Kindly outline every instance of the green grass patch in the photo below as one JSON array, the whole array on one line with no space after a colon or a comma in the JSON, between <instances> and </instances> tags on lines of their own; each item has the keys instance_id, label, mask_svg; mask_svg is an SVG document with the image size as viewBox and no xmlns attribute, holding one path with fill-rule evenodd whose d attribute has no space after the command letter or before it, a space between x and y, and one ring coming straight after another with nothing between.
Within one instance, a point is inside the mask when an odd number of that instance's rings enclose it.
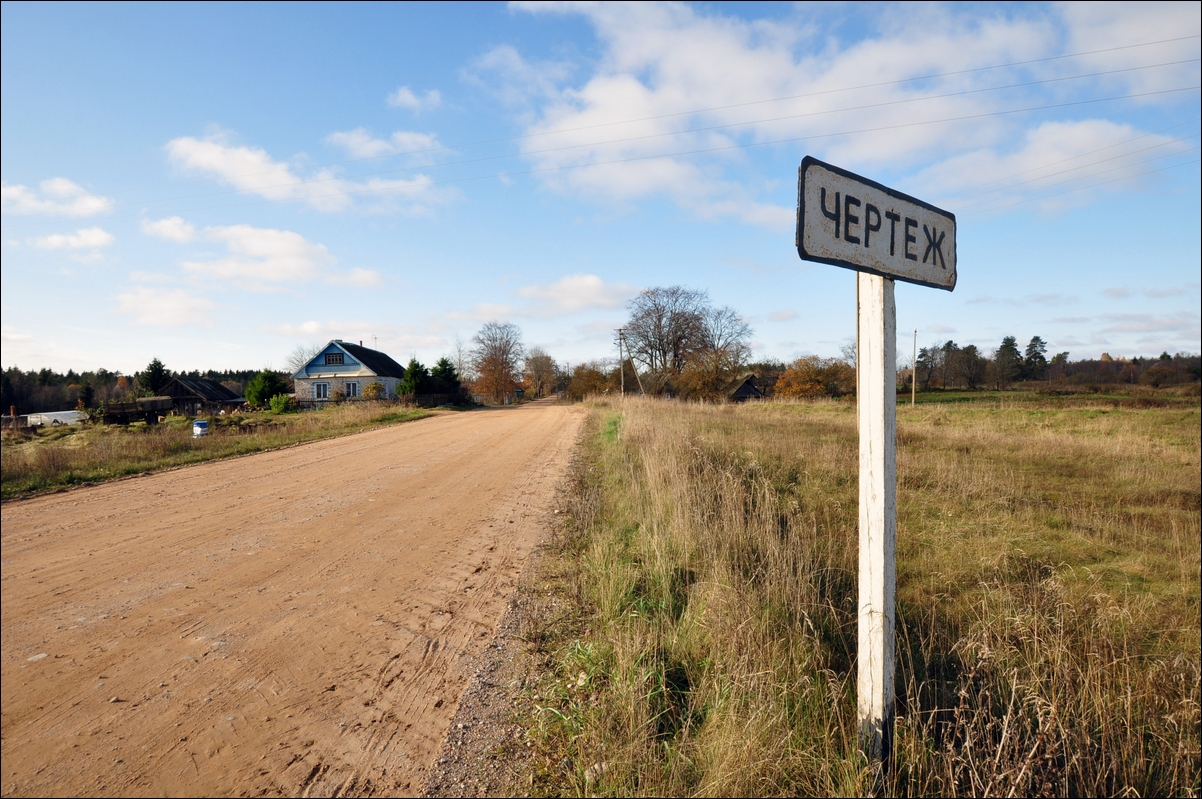
<instances>
[{"instance_id":1,"label":"green grass patch","mask_svg":"<svg viewBox=\"0 0 1202 799\"><path fill-rule=\"evenodd\" d=\"M553 610L529 636L545 670L522 708L536 752L535 793L550 795L855 795L874 787L857 747L855 692L857 533L857 452L855 406L845 403L708 406L630 400L594 406L573 481L569 514L543 567ZM1053 398L1016 403L954 402L899 407L898 638L896 753L886 790L897 794L1196 795L1202 788L1200 657L1200 415L1198 407L1073 407Z\"/></svg>"},{"instance_id":2,"label":"green grass patch","mask_svg":"<svg viewBox=\"0 0 1202 799\"><path fill-rule=\"evenodd\" d=\"M138 422L127 427L96 425L52 427L24 433L4 430L0 471L0 498L7 499L212 460L263 451L425 418L434 412L420 409L399 409L391 404L353 403L310 412L286 414L258 413L211 417L208 436L192 438L192 418L170 417L156 426Z\"/></svg>"}]
</instances>

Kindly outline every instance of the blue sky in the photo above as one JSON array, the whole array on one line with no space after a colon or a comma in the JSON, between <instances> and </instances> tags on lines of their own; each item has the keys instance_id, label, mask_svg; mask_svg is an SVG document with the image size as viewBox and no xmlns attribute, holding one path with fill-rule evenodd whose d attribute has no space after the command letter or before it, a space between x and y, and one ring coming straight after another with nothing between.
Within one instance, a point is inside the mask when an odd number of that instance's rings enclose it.
<instances>
[{"instance_id":1,"label":"blue sky","mask_svg":"<svg viewBox=\"0 0 1202 799\"><path fill-rule=\"evenodd\" d=\"M646 286L680 284L701 289L751 322L757 356L789 360L803 354L835 355L854 334L854 276L846 270L799 261L793 242L797 166L810 154L945 207L958 216L958 286L953 293L898 284L899 352L950 338L991 351L1005 335L1040 336L1075 358L1200 350L1199 159L1202 5L1181 4L657 4L137 5L4 3L1 11L2 366L136 370L157 355L172 369L279 367L295 345L343 338L430 363L491 319L514 321L526 340L568 363L614 355L613 336L630 297Z\"/></svg>"}]
</instances>

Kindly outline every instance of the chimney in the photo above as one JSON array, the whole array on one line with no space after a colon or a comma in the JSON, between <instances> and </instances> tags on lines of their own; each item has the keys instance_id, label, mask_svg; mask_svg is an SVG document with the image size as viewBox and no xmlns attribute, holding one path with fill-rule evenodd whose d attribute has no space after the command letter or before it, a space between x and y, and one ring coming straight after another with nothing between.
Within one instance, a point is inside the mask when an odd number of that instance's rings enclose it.
<instances>
[{"instance_id":1,"label":"chimney","mask_svg":"<svg viewBox=\"0 0 1202 799\"><path fill-rule=\"evenodd\" d=\"M363 346L363 342L361 339L358 345L362 347Z\"/></svg>"}]
</instances>

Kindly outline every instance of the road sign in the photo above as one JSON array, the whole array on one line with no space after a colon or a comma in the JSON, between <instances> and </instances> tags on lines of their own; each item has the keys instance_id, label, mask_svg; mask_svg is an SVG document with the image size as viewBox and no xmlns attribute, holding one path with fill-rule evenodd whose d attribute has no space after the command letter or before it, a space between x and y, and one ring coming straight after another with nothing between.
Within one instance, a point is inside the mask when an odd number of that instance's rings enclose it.
<instances>
[{"instance_id":1,"label":"road sign","mask_svg":"<svg viewBox=\"0 0 1202 799\"><path fill-rule=\"evenodd\" d=\"M891 754L894 717L894 639L896 572L896 336L895 279L952 291L956 283L956 221L953 214L840 168L806 156L799 169L797 247L800 258L857 270L857 410L859 433L859 549L857 639L857 707L862 750L874 765L887 762Z\"/></svg>"},{"instance_id":2,"label":"road sign","mask_svg":"<svg viewBox=\"0 0 1202 799\"><path fill-rule=\"evenodd\" d=\"M796 245L801 258L931 287L952 291L956 283L956 226L953 214L876 182L807 156L799 168L798 213Z\"/></svg>"}]
</instances>

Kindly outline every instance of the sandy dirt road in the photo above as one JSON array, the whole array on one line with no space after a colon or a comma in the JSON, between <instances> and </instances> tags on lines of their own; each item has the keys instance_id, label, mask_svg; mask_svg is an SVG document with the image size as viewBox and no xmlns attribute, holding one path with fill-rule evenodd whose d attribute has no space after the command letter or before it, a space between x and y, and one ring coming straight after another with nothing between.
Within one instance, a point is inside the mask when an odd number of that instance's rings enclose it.
<instances>
[{"instance_id":1,"label":"sandy dirt road","mask_svg":"<svg viewBox=\"0 0 1202 799\"><path fill-rule=\"evenodd\" d=\"M488 641L528 554L540 538L583 414L576 408L537 403L521 407L441 416L385 429L13 503L0 508L2 545L0 786L4 795L405 795L417 792L469 678L467 663Z\"/></svg>"}]
</instances>

